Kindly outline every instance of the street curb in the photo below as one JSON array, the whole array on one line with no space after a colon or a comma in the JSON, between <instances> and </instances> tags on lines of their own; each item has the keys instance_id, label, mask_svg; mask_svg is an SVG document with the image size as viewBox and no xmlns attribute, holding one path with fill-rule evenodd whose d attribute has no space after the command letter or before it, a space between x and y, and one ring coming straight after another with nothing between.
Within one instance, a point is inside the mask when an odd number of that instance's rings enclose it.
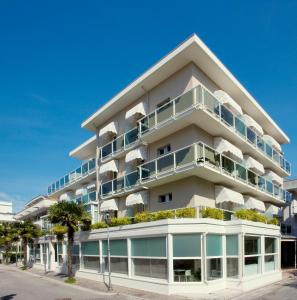
<instances>
[{"instance_id":1,"label":"street curb","mask_svg":"<svg viewBox=\"0 0 297 300\"><path fill-rule=\"evenodd\" d=\"M18 273L28 274L34 277L38 277L38 278L47 280L52 282L57 283L63 286L67 286L75 288L82 291L89 292L93 293L98 295L112 297L112 296L121 295L118 293L109 293L97 291L96 290L83 287L80 286L75 284L68 284L52 278L50 278L46 276L37 274L27 271L19 270L18 268L6 266L5 265L6 269L17 271ZM3 269L5 269L4 267Z\"/></svg>"}]
</instances>

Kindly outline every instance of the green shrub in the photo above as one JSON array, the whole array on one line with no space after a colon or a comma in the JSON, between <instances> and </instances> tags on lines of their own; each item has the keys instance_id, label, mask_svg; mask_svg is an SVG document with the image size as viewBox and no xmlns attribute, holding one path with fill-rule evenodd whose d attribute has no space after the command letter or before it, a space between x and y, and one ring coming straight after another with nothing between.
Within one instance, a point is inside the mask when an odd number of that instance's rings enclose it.
<instances>
[{"instance_id":1,"label":"green shrub","mask_svg":"<svg viewBox=\"0 0 297 300\"><path fill-rule=\"evenodd\" d=\"M196 216L196 212L195 208L189 207L188 208L184 208L178 209L177 208L175 216L178 218L195 218Z\"/></svg>"},{"instance_id":2,"label":"green shrub","mask_svg":"<svg viewBox=\"0 0 297 300\"><path fill-rule=\"evenodd\" d=\"M268 224L278 225L279 223L278 219L275 218L271 219L270 219L266 216L256 211L247 209L242 209L235 212L235 216L239 219L247 220L256 222L260 222Z\"/></svg>"},{"instance_id":3,"label":"green shrub","mask_svg":"<svg viewBox=\"0 0 297 300\"><path fill-rule=\"evenodd\" d=\"M121 217L119 218L111 218L110 225L112 227L116 226L127 225L131 224L131 219L128 217Z\"/></svg>"},{"instance_id":4,"label":"green shrub","mask_svg":"<svg viewBox=\"0 0 297 300\"><path fill-rule=\"evenodd\" d=\"M273 219L269 219L267 223L270 224L275 225L279 225L279 220L276 218L271 218Z\"/></svg>"},{"instance_id":5,"label":"green shrub","mask_svg":"<svg viewBox=\"0 0 297 300\"><path fill-rule=\"evenodd\" d=\"M175 215L174 211L170 210L166 211L162 211L154 212L150 214L151 216L151 220L154 221L163 219L167 219L174 218L175 216Z\"/></svg>"},{"instance_id":6,"label":"green shrub","mask_svg":"<svg viewBox=\"0 0 297 300\"><path fill-rule=\"evenodd\" d=\"M76 283L76 279L73 277L69 277L63 281L66 283L71 284L75 284Z\"/></svg>"},{"instance_id":7,"label":"green shrub","mask_svg":"<svg viewBox=\"0 0 297 300\"><path fill-rule=\"evenodd\" d=\"M56 235L57 236L57 240L62 240L64 239L64 235L67 233L67 227L65 227L67 226L57 225L55 226L51 229L52 233Z\"/></svg>"},{"instance_id":8,"label":"green shrub","mask_svg":"<svg viewBox=\"0 0 297 300\"><path fill-rule=\"evenodd\" d=\"M104 222L100 221L91 225L91 229L95 230L93 229L98 229L107 228L107 224Z\"/></svg>"},{"instance_id":9,"label":"green shrub","mask_svg":"<svg viewBox=\"0 0 297 300\"><path fill-rule=\"evenodd\" d=\"M210 218L214 219L223 220L224 218L224 212L222 210L215 208L206 207L206 208L201 209L201 212L202 218Z\"/></svg>"},{"instance_id":10,"label":"green shrub","mask_svg":"<svg viewBox=\"0 0 297 300\"><path fill-rule=\"evenodd\" d=\"M141 212L137 213L134 217L134 223L136 223L149 222L151 219L151 214L148 212Z\"/></svg>"}]
</instances>

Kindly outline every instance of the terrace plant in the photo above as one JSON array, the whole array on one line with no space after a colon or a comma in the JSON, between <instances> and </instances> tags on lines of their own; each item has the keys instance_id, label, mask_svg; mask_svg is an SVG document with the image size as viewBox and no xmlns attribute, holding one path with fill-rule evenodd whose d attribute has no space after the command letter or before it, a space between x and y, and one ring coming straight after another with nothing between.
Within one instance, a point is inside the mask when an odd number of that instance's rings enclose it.
<instances>
[{"instance_id":1,"label":"terrace plant","mask_svg":"<svg viewBox=\"0 0 297 300\"><path fill-rule=\"evenodd\" d=\"M125 225L127 225L131 224L131 219L128 217L123 217L117 218L113 217L115 218L111 218L110 223L110 227Z\"/></svg>"},{"instance_id":2,"label":"terrace plant","mask_svg":"<svg viewBox=\"0 0 297 300\"><path fill-rule=\"evenodd\" d=\"M224 212L221 210L217 208L213 208L207 207L201 209L201 214L202 218L209 218L221 220L224 220Z\"/></svg>"},{"instance_id":3,"label":"terrace plant","mask_svg":"<svg viewBox=\"0 0 297 300\"><path fill-rule=\"evenodd\" d=\"M107 228L107 224L104 222L100 221L100 222L95 223L91 225L91 229L95 230L93 229L98 229Z\"/></svg>"},{"instance_id":4,"label":"terrace plant","mask_svg":"<svg viewBox=\"0 0 297 300\"><path fill-rule=\"evenodd\" d=\"M196 216L196 212L195 208L191 207L189 207L185 208L177 209L175 215L178 218L195 218Z\"/></svg>"}]
</instances>

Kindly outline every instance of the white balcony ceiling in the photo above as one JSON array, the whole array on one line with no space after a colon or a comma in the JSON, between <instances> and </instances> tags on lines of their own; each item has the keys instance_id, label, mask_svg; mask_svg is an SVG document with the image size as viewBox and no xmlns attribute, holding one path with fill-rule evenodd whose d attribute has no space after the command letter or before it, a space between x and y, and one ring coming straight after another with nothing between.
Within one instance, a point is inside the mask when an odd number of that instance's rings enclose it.
<instances>
[{"instance_id":1,"label":"white balcony ceiling","mask_svg":"<svg viewBox=\"0 0 297 300\"><path fill-rule=\"evenodd\" d=\"M249 196L244 196L245 204L244 202L244 207L247 209L254 209L260 212L265 212L266 209L265 206L264 202L261 201L253 197Z\"/></svg>"},{"instance_id":2,"label":"white balcony ceiling","mask_svg":"<svg viewBox=\"0 0 297 300\"><path fill-rule=\"evenodd\" d=\"M118 211L117 201L114 199L109 199L111 200L106 200L103 202L102 203L100 207L100 212L113 211Z\"/></svg>"},{"instance_id":3,"label":"white balcony ceiling","mask_svg":"<svg viewBox=\"0 0 297 300\"><path fill-rule=\"evenodd\" d=\"M148 192L146 191L142 191L138 192L131 194L126 197L126 206L129 207L134 205L141 204L146 205L148 200Z\"/></svg>"},{"instance_id":4,"label":"white balcony ceiling","mask_svg":"<svg viewBox=\"0 0 297 300\"><path fill-rule=\"evenodd\" d=\"M132 150L126 154L125 161L126 163L130 163L136 160L146 160L147 158L147 148L145 147L140 147Z\"/></svg>"},{"instance_id":5,"label":"white balcony ceiling","mask_svg":"<svg viewBox=\"0 0 297 300\"><path fill-rule=\"evenodd\" d=\"M118 131L117 128L117 123L113 121L102 128L100 129L99 133L99 137L101 137L107 134L111 134L116 135Z\"/></svg>"},{"instance_id":6,"label":"white balcony ceiling","mask_svg":"<svg viewBox=\"0 0 297 300\"><path fill-rule=\"evenodd\" d=\"M265 172L265 170L262 164L250 156L246 155L244 155L244 162L246 167L254 172L259 175L263 175Z\"/></svg>"},{"instance_id":7,"label":"white balcony ceiling","mask_svg":"<svg viewBox=\"0 0 297 300\"><path fill-rule=\"evenodd\" d=\"M148 112L148 111L146 103L142 102L139 103L126 112L125 118L128 119L133 118L140 115L141 116L145 116Z\"/></svg>"},{"instance_id":8,"label":"white balcony ceiling","mask_svg":"<svg viewBox=\"0 0 297 300\"><path fill-rule=\"evenodd\" d=\"M235 203L240 205L244 205L244 199L242 194L230 189L223 186L217 185L215 187L215 194L216 204L218 204L226 202L230 202Z\"/></svg>"},{"instance_id":9,"label":"white balcony ceiling","mask_svg":"<svg viewBox=\"0 0 297 300\"><path fill-rule=\"evenodd\" d=\"M99 174L104 174L108 172L118 172L118 161L116 160L112 160L106 163L101 165L99 169Z\"/></svg>"},{"instance_id":10,"label":"white balcony ceiling","mask_svg":"<svg viewBox=\"0 0 297 300\"><path fill-rule=\"evenodd\" d=\"M96 156L96 150L97 142L96 135L94 135L86 141L81 144L71 151L70 151L69 155L72 157L74 157L81 160L86 160L88 159Z\"/></svg>"},{"instance_id":11,"label":"white balcony ceiling","mask_svg":"<svg viewBox=\"0 0 297 300\"><path fill-rule=\"evenodd\" d=\"M278 175L277 174L270 170L266 170L265 175L267 177L271 178L272 182L277 185L282 186L283 186L283 178Z\"/></svg>"},{"instance_id":12,"label":"white balcony ceiling","mask_svg":"<svg viewBox=\"0 0 297 300\"><path fill-rule=\"evenodd\" d=\"M240 106L237 102L228 95L225 91L221 90L218 90L214 92L215 97L230 110L236 115L238 116L243 114L242 108Z\"/></svg>"},{"instance_id":13,"label":"white balcony ceiling","mask_svg":"<svg viewBox=\"0 0 297 300\"><path fill-rule=\"evenodd\" d=\"M253 118L246 114L245 113L242 117L247 127L248 127L254 130L259 136L263 136L264 134L263 128L259 125L260 124L256 122Z\"/></svg>"},{"instance_id":14,"label":"white balcony ceiling","mask_svg":"<svg viewBox=\"0 0 297 300\"><path fill-rule=\"evenodd\" d=\"M282 149L280 145L272 136L268 135L264 135L263 138L267 143L271 144L271 146L275 149L280 152L282 152Z\"/></svg>"},{"instance_id":15,"label":"white balcony ceiling","mask_svg":"<svg viewBox=\"0 0 297 300\"><path fill-rule=\"evenodd\" d=\"M232 144L228 141L220 137L215 137L214 140L214 147L216 151L220 153L229 155L230 157L239 162L241 162L243 159L243 155L241 150Z\"/></svg>"},{"instance_id":16,"label":"white balcony ceiling","mask_svg":"<svg viewBox=\"0 0 297 300\"><path fill-rule=\"evenodd\" d=\"M73 195L73 193L67 192L68 193L64 193L60 195L59 200L61 201L65 200L63 201L70 201L72 199Z\"/></svg>"}]
</instances>

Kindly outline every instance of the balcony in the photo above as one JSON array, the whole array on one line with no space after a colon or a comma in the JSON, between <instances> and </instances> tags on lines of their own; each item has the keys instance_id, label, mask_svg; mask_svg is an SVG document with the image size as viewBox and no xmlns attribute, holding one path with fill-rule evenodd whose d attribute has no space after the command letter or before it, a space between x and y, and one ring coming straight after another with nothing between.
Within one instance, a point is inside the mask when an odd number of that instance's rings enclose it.
<instances>
[{"instance_id":1,"label":"balcony","mask_svg":"<svg viewBox=\"0 0 297 300\"><path fill-rule=\"evenodd\" d=\"M283 204L287 196L287 192L275 185L268 179L255 173L241 164L216 151L202 142L198 142L187 147L181 149L140 165L136 170L126 175L113 180L102 183L100 190L100 194L102 199L117 197L128 194L132 191L148 188L175 181L190 176L198 176L214 183L228 186L243 194L247 194L254 196L263 201L267 201L278 204Z\"/></svg>"},{"instance_id":2,"label":"balcony","mask_svg":"<svg viewBox=\"0 0 297 300\"><path fill-rule=\"evenodd\" d=\"M64 176L59 180L52 184L48 187L48 195L56 195L60 194L59 192L65 191L66 188L75 188L77 183L79 186L80 184L87 183L92 178L96 176L96 160L97 159L93 158L81 165L80 167Z\"/></svg>"},{"instance_id":3,"label":"balcony","mask_svg":"<svg viewBox=\"0 0 297 300\"><path fill-rule=\"evenodd\" d=\"M87 194L79 196L73 199L73 201L74 201L78 204L85 204L83 205L89 204L93 202L94 202L98 201L96 199L96 191L92 191Z\"/></svg>"}]
</instances>

